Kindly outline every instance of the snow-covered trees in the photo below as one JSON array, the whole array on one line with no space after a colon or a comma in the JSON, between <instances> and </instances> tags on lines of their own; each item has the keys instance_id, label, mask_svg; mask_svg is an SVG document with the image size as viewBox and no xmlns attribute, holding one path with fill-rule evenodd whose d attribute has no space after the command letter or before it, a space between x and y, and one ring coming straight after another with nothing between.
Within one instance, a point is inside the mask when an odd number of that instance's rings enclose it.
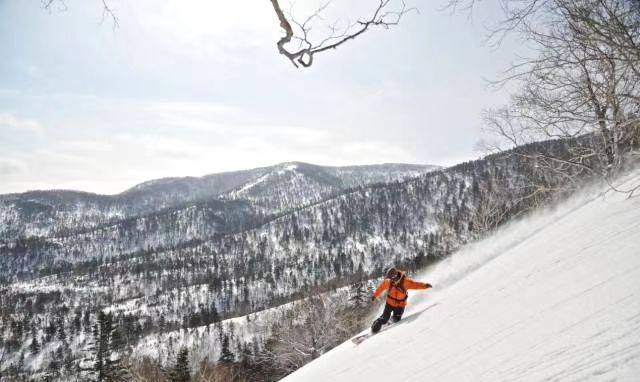
<instances>
[{"instance_id":1,"label":"snow-covered trees","mask_svg":"<svg viewBox=\"0 0 640 382\"><path fill-rule=\"evenodd\" d=\"M349 300L353 303L356 308L360 308L364 306L368 299L370 293L366 289L365 283L361 281L354 283L350 288L350 295Z\"/></svg>"},{"instance_id":2,"label":"snow-covered trees","mask_svg":"<svg viewBox=\"0 0 640 382\"><path fill-rule=\"evenodd\" d=\"M311 293L303 300L297 302L294 308L284 314L273 324L272 333L264 348L258 355L258 362L268 364L270 369L277 375L283 376L293 371L332 348L367 325L364 321L367 316L367 310L364 306L359 308L353 306L348 290L334 295L319 295Z\"/></svg>"}]
</instances>

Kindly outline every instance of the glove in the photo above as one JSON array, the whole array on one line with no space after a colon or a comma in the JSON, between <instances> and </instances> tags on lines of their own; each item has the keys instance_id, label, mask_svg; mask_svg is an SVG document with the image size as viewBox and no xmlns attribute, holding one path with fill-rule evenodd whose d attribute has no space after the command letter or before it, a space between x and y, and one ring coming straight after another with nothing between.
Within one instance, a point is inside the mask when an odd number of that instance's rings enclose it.
<instances>
[{"instance_id":1,"label":"glove","mask_svg":"<svg viewBox=\"0 0 640 382\"><path fill-rule=\"evenodd\" d=\"M432 287L432 285L428 283L425 283L425 289L433 288Z\"/></svg>"}]
</instances>

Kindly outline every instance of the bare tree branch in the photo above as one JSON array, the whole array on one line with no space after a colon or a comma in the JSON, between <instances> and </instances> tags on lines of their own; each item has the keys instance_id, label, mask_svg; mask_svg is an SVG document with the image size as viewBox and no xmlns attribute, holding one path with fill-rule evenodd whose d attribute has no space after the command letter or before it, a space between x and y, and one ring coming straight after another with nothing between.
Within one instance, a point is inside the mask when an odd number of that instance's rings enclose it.
<instances>
[{"instance_id":1,"label":"bare tree branch","mask_svg":"<svg viewBox=\"0 0 640 382\"><path fill-rule=\"evenodd\" d=\"M117 29L119 26L118 18L117 17L113 10L108 3L107 0L101 0L103 8L102 13L101 23L103 23L106 18L110 18L112 21L113 29Z\"/></svg>"},{"instance_id":2,"label":"bare tree branch","mask_svg":"<svg viewBox=\"0 0 640 382\"><path fill-rule=\"evenodd\" d=\"M405 0L401 0L399 9L391 11L392 0L380 0L377 7L371 17L357 21L340 31L336 24L329 26L329 35L318 42L311 41L310 33L313 21L322 18L322 14L329 5L330 1L321 4L319 8L302 22L297 22L290 13L286 15L278 0L270 0L285 35L277 43L278 51L293 63L294 67L310 67L313 63L315 54L338 48L345 43L358 37L373 27L379 27L388 28L398 24L405 14L416 9L406 7ZM294 49L290 45L294 40L298 42L298 46ZM298 35L294 30L295 25Z\"/></svg>"},{"instance_id":3,"label":"bare tree branch","mask_svg":"<svg viewBox=\"0 0 640 382\"><path fill-rule=\"evenodd\" d=\"M101 25L107 18L111 19L113 28L115 31L119 26L119 22L116 14L114 10L110 4L109 5L109 0L101 0L102 12L100 23ZM54 5L58 3L61 7L60 10L65 11L67 8L64 0L41 0L42 8L48 11L51 11Z\"/></svg>"}]
</instances>

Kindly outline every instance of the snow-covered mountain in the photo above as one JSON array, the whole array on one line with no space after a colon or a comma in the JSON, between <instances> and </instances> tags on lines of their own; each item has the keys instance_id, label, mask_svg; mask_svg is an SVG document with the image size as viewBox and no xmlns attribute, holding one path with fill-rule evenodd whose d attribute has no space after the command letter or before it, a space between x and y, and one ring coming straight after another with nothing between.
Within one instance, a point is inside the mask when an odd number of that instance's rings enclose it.
<instances>
[{"instance_id":1,"label":"snow-covered mountain","mask_svg":"<svg viewBox=\"0 0 640 382\"><path fill-rule=\"evenodd\" d=\"M265 214L276 213L321 200L348 188L377 183L405 180L438 169L438 166L423 165L390 164L363 166L337 167L318 166L299 162L291 162L255 169L214 174L200 177L166 178L144 182L116 195L101 195L83 192L58 190L48 191L32 191L19 194L0 195L0 240L10 240L17 237L46 236L64 234L78 230L86 230L139 216L154 214L168 209L191 208L194 204L213 199L240 199L252 202L256 211Z\"/></svg>"},{"instance_id":2,"label":"snow-covered mountain","mask_svg":"<svg viewBox=\"0 0 640 382\"><path fill-rule=\"evenodd\" d=\"M346 189L378 183L386 183L414 178L440 168L435 166L399 164L389 164L362 166L334 167L326 167L298 162L290 162L271 167L257 178L223 194L223 198L249 200L265 213L277 213L292 209L331 197Z\"/></svg>"},{"instance_id":3,"label":"snow-covered mountain","mask_svg":"<svg viewBox=\"0 0 640 382\"><path fill-rule=\"evenodd\" d=\"M402 321L357 345L348 341L285 378L283 382L342 381L380 381L392 379L403 381L639 381L640 372L640 195L631 198L604 187L571 199L555 208L539 212L530 218L511 224L494 235L467 247L414 278L434 284L434 290L412 292L409 301L409 306ZM619 181L621 189L640 183L640 170Z\"/></svg>"}]
</instances>

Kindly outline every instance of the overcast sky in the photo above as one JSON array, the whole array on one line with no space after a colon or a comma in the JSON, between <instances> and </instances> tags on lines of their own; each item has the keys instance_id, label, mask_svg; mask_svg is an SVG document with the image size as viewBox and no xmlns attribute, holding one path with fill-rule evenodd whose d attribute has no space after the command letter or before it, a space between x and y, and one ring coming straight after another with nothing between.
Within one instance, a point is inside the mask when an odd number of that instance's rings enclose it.
<instances>
[{"instance_id":1,"label":"overcast sky","mask_svg":"<svg viewBox=\"0 0 640 382\"><path fill-rule=\"evenodd\" d=\"M144 0L112 2L120 24L115 31L109 19L101 23L100 0L65 0L66 9L59 3L49 12L42 9L40 0L0 0L0 194L35 189L73 189L114 194L145 180L169 176L197 175L262 166L288 161L302 161L325 165L343 165L397 162L450 165L479 156L474 146L480 137L481 108L504 103L506 94L487 89L484 79L496 77L514 57L514 44L507 43L497 50L484 46L485 26L498 12L487 7L476 11L473 18L438 11L439 2L419 1L420 13L408 14L396 28L368 33L337 50L317 56L311 69L296 69L276 51L275 43L282 32L268 0L215 1L207 0ZM352 0L336 0L329 16L349 14ZM295 11L302 16L318 2L298 0Z\"/></svg>"}]
</instances>

